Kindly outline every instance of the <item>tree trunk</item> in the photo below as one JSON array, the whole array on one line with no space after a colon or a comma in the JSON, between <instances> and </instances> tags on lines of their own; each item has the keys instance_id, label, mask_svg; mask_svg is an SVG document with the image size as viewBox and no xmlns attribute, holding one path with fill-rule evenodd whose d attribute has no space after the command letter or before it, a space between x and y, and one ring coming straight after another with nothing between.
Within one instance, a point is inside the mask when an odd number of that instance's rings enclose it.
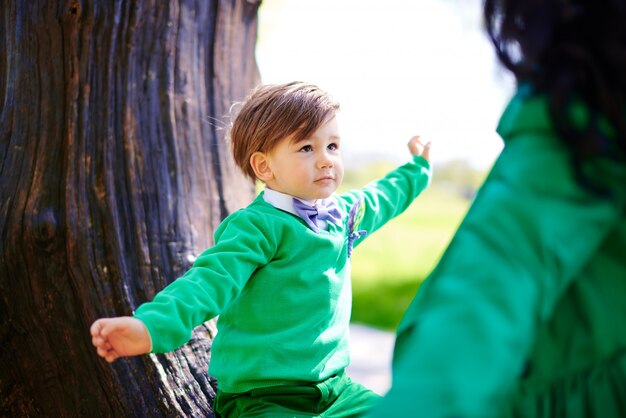
<instances>
[{"instance_id":1,"label":"tree trunk","mask_svg":"<svg viewBox=\"0 0 626 418\"><path fill-rule=\"evenodd\" d=\"M174 353L119 360L111 366L97 357L88 332L91 322L101 316L128 315L188 268L196 254L212 244L213 230L226 215L250 201L254 186L236 170L224 138L229 108L259 82L254 56L258 0L1 0L0 21L0 416L210 416L215 384L206 373L214 327L211 322L196 330L190 343Z\"/></svg>"}]
</instances>

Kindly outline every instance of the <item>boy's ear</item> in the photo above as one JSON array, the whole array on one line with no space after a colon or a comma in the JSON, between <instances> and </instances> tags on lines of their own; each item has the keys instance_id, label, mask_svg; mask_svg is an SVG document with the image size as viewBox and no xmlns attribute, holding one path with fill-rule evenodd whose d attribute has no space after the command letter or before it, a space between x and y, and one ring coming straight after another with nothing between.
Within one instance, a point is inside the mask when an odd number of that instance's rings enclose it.
<instances>
[{"instance_id":1,"label":"boy's ear","mask_svg":"<svg viewBox=\"0 0 626 418\"><path fill-rule=\"evenodd\" d=\"M258 151L252 154L250 158L250 164L257 178L262 181L266 183L274 178L273 173L270 167L268 159L266 154Z\"/></svg>"}]
</instances>

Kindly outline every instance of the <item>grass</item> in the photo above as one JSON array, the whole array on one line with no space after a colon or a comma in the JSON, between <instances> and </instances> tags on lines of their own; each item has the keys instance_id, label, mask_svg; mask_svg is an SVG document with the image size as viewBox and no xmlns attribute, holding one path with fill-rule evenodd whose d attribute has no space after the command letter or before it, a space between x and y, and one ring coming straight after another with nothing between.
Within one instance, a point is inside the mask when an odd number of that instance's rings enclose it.
<instances>
[{"instance_id":1,"label":"grass","mask_svg":"<svg viewBox=\"0 0 626 418\"><path fill-rule=\"evenodd\" d=\"M352 260L353 306L352 318L353 322L363 323L380 329L395 330L404 313L423 280L435 266L468 208L470 201L459 193L458 189L434 182L403 214L391 221L355 249ZM359 176L350 176L345 187L350 187L352 182ZM372 175L378 174L376 169L368 172Z\"/></svg>"}]
</instances>

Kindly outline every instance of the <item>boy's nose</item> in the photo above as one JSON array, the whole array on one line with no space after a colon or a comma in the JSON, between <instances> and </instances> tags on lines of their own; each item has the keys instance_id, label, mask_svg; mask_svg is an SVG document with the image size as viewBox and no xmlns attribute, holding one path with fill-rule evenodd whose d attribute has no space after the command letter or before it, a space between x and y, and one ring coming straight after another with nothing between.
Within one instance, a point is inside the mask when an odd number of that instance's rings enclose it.
<instances>
[{"instance_id":1,"label":"boy's nose","mask_svg":"<svg viewBox=\"0 0 626 418\"><path fill-rule=\"evenodd\" d=\"M327 153L323 153L319 159L318 164L320 168L328 168L333 167L333 163L332 158L329 157Z\"/></svg>"}]
</instances>

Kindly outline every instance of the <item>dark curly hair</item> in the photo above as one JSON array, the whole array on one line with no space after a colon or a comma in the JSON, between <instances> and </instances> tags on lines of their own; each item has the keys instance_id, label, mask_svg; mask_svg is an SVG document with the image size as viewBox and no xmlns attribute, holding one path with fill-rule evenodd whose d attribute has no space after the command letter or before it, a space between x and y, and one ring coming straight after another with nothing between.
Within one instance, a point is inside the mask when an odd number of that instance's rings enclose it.
<instances>
[{"instance_id":1,"label":"dark curly hair","mask_svg":"<svg viewBox=\"0 0 626 418\"><path fill-rule=\"evenodd\" d=\"M530 84L534 92L546 94L549 99L551 115L561 139L570 150L579 180L588 181L581 174L581 165L587 160L596 157L616 159L621 162L626 160L626 0L484 0L484 15L487 32L494 46L499 59L516 77L518 84ZM586 105L590 113L585 127L572 122L571 104L580 100ZM611 132L603 128L603 123L607 122Z\"/></svg>"}]
</instances>

